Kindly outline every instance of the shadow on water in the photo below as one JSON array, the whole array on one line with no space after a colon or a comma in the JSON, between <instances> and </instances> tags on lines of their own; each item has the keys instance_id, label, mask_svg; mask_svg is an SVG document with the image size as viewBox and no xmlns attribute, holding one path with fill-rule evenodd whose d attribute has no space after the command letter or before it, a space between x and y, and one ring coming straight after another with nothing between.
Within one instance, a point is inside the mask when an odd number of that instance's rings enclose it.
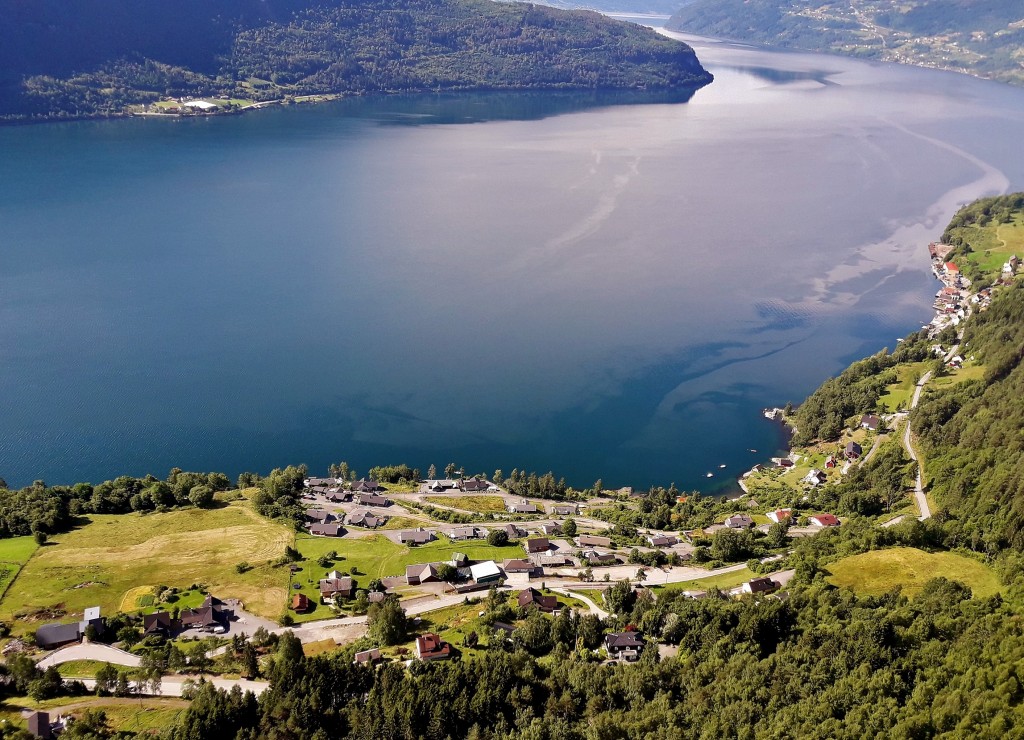
<instances>
[{"instance_id":1,"label":"shadow on water","mask_svg":"<svg viewBox=\"0 0 1024 740\"><path fill-rule=\"evenodd\" d=\"M429 124L477 123L491 121L520 121L535 120L592 109L624 105L678 104L689 102L700 85L668 91L616 90L560 91L527 91L425 94L347 98L317 106L326 115L370 119L385 125L410 126Z\"/></svg>"},{"instance_id":2,"label":"shadow on water","mask_svg":"<svg viewBox=\"0 0 1024 740\"><path fill-rule=\"evenodd\" d=\"M726 69L755 77L761 80L781 85L804 81L813 81L823 85L836 85L837 83L830 79L833 75L838 74L838 70L813 70L799 71L768 67L733 65L716 65L718 69Z\"/></svg>"}]
</instances>

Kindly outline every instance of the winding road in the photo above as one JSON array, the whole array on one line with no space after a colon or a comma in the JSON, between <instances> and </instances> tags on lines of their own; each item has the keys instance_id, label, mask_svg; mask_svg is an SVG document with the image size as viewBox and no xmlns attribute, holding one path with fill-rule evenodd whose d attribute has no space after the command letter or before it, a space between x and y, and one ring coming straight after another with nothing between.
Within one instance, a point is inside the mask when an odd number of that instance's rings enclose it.
<instances>
[{"instance_id":1,"label":"winding road","mask_svg":"<svg viewBox=\"0 0 1024 740\"><path fill-rule=\"evenodd\" d=\"M923 490L922 473L921 466L912 444L910 419L908 412L903 438L903 445L911 459L917 464L917 468L914 493L920 513L919 519L923 521L931 517L930 507ZM917 382L910 406L911 410L917 406L924 387L932 375L932 371L928 371Z\"/></svg>"}]
</instances>

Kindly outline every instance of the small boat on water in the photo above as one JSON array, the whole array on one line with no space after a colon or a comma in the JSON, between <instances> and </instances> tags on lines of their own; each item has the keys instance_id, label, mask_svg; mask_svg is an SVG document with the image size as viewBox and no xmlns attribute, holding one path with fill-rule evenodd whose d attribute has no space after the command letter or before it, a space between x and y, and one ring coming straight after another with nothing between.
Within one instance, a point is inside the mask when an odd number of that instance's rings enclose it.
<instances>
[{"instance_id":1,"label":"small boat on water","mask_svg":"<svg viewBox=\"0 0 1024 740\"><path fill-rule=\"evenodd\" d=\"M726 468L726 464L720 464L719 467L719 469L724 469Z\"/></svg>"},{"instance_id":2,"label":"small boat on water","mask_svg":"<svg viewBox=\"0 0 1024 740\"><path fill-rule=\"evenodd\" d=\"M712 472L708 472L706 475L707 478L711 478L713 477L713 473Z\"/></svg>"}]
</instances>

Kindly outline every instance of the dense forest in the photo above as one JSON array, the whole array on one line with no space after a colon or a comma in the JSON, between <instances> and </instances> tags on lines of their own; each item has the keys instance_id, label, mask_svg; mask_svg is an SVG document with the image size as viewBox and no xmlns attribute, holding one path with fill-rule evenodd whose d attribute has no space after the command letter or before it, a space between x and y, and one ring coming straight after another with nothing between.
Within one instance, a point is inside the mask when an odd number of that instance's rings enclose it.
<instances>
[{"instance_id":1,"label":"dense forest","mask_svg":"<svg viewBox=\"0 0 1024 740\"><path fill-rule=\"evenodd\" d=\"M666 25L671 29L767 45L849 55L952 69L1016 84L1024 84L1024 73L1019 60L1024 47L1024 14L1018 0L840 0L834 3L823 0L696 0L683 6Z\"/></svg>"},{"instance_id":2,"label":"dense forest","mask_svg":"<svg viewBox=\"0 0 1024 740\"><path fill-rule=\"evenodd\" d=\"M564 11L532 5L481 0L266 0L187 1L170 4L155 1L85 0L76 3L0 1L0 14L8 23L0 52L0 115L12 120L114 114L130 104L151 103L165 97L218 96L256 100L273 100L313 94L354 94L477 89L679 89L707 84L711 79L687 45L660 36L651 30L584 11Z\"/></svg>"}]
</instances>

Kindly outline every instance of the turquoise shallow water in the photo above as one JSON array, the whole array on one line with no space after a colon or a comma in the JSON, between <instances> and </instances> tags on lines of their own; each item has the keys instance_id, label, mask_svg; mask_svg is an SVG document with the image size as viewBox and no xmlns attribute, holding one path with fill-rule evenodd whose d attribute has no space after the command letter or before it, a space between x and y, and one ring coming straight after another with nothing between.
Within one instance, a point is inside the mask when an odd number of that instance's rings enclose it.
<instances>
[{"instance_id":1,"label":"turquoise shallow water","mask_svg":"<svg viewBox=\"0 0 1024 740\"><path fill-rule=\"evenodd\" d=\"M170 466L238 472L306 461L315 471L345 458L360 472L377 463L462 464L469 471L552 470L574 482L716 488L783 444L779 430L759 416L761 407L798 399L853 358L875 351L929 319L927 247L960 202L1024 184L1024 156L1017 145L1024 116L1024 92L955 75L812 55L778 54L697 39L697 53L718 79L687 101L565 95L487 95L366 100L200 121L127 120L0 129L0 475L10 483L96 481L123 473L165 475Z\"/></svg>"}]
</instances>

